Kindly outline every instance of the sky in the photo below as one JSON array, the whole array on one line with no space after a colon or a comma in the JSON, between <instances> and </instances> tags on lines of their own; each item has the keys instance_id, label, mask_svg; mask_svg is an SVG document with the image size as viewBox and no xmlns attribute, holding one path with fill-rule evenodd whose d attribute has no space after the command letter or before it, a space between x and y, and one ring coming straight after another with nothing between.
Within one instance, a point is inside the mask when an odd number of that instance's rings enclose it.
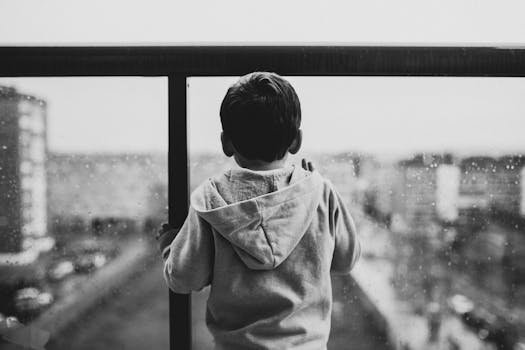
<instances>
[{"instance_id":1,"label":"sky","mask_svg":"<svg viewBox=\"0 0 525 350\"><path fill-rule=\"evenodd\" d=\"M433 77L290 77L289 80L295 88L301 101L303 120L302 126L304 138L302 147L307 151L327 151L331 152L356 151L397 156L418 151L435 152L451 151L460 154L491 154L496 155L509 152L525 152L525 138L522 131L525 124L525 78L463 78ZM189 83L190 144L196 150L207 150L220 149L219 137L220 127L218 111L227 87L236 79L214 78L192 78Z\"/></svg>"},{"instance_id":2,"label":"sky","mask_svg":"<svg viewBox=\"0 0 525 350\"><path fill-rule=\"evenodd\" d=\"M382 77L289 77L299 96L303 115L302 128L304 136L303 151L337 152L354 151L397 156L420 151L433 152L451 151L456 153L497 155L512 152L525 152L525 138L523 134L525 123L525 78ZM69 78L0 78L0 85L14 86L21 92L35 95L48 101L48 141L50 150L62 152L134 152L167 151L168 141L167 78L123 77L73 77ZM188 105L190 152L220 152L220 130L219 107L228 86L235 81L236 77L197 77L188 80Z\"/></svg>"},{"instance_id":3,"label":"sky","mask_svg":"<svg viewBox=\"0 0 525 350\"><path fill-rule=\"evenodd\" d=\"M45 78L0 78L0 85L15 87L20 93L29 94L44 99L47 103L48 135L48 146L51 151L64 152L145 152L166 151L168 139L168 115L167 78L133 77L93 77Z\"/></svg>"},{"instance_id":4,"label":"sky","mask_svg":"<svg viewBox=\"0 0 525 350\"><path fill-rule=\"evenodd\" d=\"M504 44L525 45L525 26L523 22L525 3L521 0L395 0L375 0L359 1L337 0L314 1L302 0L268 0L261 3L241 0L202 0L192 1L156 0L144 1L122 0L98 0L82 1L60 0L1 0L0 5L0 45L44 44L49 45L108 44L130 45L135 44L145 45L191 43L231 43L242 44L265 43L278 44L289 43L352 43L393 44L400 43L423 44L445 44L458 43L499 45Z\"/></svg>"}]
</instances>

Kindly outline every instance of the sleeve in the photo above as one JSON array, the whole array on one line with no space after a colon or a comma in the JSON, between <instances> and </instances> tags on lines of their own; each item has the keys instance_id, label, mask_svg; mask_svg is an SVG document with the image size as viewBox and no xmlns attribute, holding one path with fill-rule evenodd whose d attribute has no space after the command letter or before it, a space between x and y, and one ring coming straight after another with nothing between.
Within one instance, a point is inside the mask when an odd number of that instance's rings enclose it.
<instances>
[{"instance_id":1,"label":"sleeve","mask_svg":"<svg viewBox=\"0 0 525 350\"><path fill-rule=\"evenodd\" d=\"M360 256L361 249L354 221L348 211L340 195L332 188L330 199L330 213L331 229L335 239L335 244L331 268L331 272L337 274L348 274L356 263Z\"/></svg>"},{"instance_id":2,"label":"sleeve","mask_svg":"<svg viewBox=\"0 0 525 350\"><path fill-rule=\"evenodd\" d=\"M211 283L214 256L213 237L211 227L208 223L198 216L194 209L190 207L188 215L185 222L169 247L169 253L166 252L167 258L164 264L164 277L170 289L177 293L187 293L200 290Z\"/></svg>"}]
</instances>

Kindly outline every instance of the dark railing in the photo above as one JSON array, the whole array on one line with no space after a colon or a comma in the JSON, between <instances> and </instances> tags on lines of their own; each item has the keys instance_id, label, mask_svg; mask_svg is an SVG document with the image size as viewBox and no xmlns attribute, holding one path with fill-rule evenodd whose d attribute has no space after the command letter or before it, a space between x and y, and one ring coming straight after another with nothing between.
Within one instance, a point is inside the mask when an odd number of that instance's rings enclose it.
<instances>
[{"instance_id":1,"label":"dark railing","mask_svg":"<svg viewBox=\"0 0 525 350\"><path fill-rule=\"evenodd\" d=\"M177 226L182 224L187 214L188 204L187 130L186 79L192 76L234 76L257 70L272 71L289 76L402 76L525 77L525 48L487 47L392 47L354 46L232 46L176 46L172 47L0 47L0 77L82 76L167 76L169 81L169 221ZM191 349L191 301L189 296L170 293L170 349Z\"/></svg>"},{"instance_id":2,"label":"dark railing","mask_svg":"<svg viewBox=\"0 0 525 350\"><path fill-rule=\"evenodd\" d=\"M278 72L283 75L330 76L372 75L377 76L523 76L525 69L525 48L466 47L371 47L313 46L261 47L185 46L183 47L59 47L0 47L0 76L84 76L95 75L106 76L133 75L156 76L217 76L238 75L256 70L266 70Z\"/></svg>"}]
</instances>

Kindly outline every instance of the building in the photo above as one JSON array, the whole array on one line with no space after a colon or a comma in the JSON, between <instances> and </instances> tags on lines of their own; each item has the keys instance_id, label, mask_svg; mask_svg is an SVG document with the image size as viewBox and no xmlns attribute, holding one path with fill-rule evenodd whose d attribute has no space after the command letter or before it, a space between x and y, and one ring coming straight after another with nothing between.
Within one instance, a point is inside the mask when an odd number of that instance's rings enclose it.
<instances>
[{"instance_id":1,"label":"building","mask_svg":"<svg viewBox=\"0 0 525 350\"><path fill-rule=\"evenodd\" d=\"M368 157L360 160L360 174L361 186L364 190L364 195L362 200L365 213L373 217L378 221L390 224L393 207L393 192L396 182L395 181L399 174L395 165L391 163L381 162L371 157Z\"/></svg>"},{"instance_id":2,"label":"building","mask_svg":"<svg viewBox=\"0 0 525 350\"><path fill-rule=\"evenodd\" d=\"M520 171L520 186L519 190L520 194L520 215L521 217L525 217L525 181L523 180L525 176L525 167L522 167Z\"/></svg>"},{"instance_id":3,"label":"building","mask_svg":"<svg viewBox=\"0 0 525 350\"><path fill-rule=\"evenodd\" d=\"M60 244L78 233L94 231L106 231L103 226L112 226L114 230L117 223L122 224L128 228L127 232L133 232L132 226L140 230L147 220L159 221L167 219L167 184L168 177L167 158L166 154L122 154L102 153L94 154L50 153L48 159L49 202L53 204L49 208L50 227Z\"/></svg>"},{"instance_id":4,"label":"building","mask_svg":"<svg viewBox=\"0 0 525 350\"><path fill-rule=\"evenodd\" d=\"M484 211L489 209L492 199L492 191L491 187L497 167L498 162L492 157L481 156L464 158L460 163L461 177L459 191L459 200L458 205L461 210L470 210L474 209Z\"/></svg>"},{"instance_id":5,"label":"building","mask_svg":"<svg viewBox=\"0 0 525 350\"><path fill-rule=\"evenodd\" d=\"M448 223L455 222L458 218L458 205L460 181L461 176L460 173L460 169L456 164L447 163L443 164L439 164L436 170L436 209L439 219Z\"/></svg>"},{"instance_id":6,"label":"building","mask_svg":"<svg viewBox=\"0 0 525 350\"><path fill-rule=\"evenodd\" d=\"M419 154L408 160L400 161L398 165L398 174L397 179L393 180L394 184L392 200L392 219L397 227L403 228L409 231L425 231L431 227L430 223L436 223L442 221L453 221L457 216L457 195L459 180L459 171L455 165L451 155Z\"/></svg>"},{"instance_id":7,"label":"building","mask_svg":"<svg viewBox=\"0 0 525 350\"><path fill-rule=\"evenodd\" d=\"M499 212L502 212L509 215L518 216L523 215L524 209L522 203L522 183L521 179L523 170L525 163L525 158L521 155L510 155L499 158L494 168L490 183L490 206Z\"/></svg>"},{"instance_id":8,"label":"building","mask_svg":"<svg viewBox=\"0 0 525 350\"><path fill-rule=\"evenodd\" d=\"M0 264L30 263L38 257L40 251L47 250L52 247L52 241L47 235L47 200L46 159L47 154L46 121L46 102L40 99L20 93L16 89L9 87L0 87Z\"/></svg>"}]
</instances>

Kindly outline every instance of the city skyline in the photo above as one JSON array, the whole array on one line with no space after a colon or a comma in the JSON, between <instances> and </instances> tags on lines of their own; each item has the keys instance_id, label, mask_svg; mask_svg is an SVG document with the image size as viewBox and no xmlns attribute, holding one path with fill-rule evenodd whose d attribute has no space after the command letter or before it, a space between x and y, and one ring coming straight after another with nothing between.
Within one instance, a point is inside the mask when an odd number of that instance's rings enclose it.
<instances>
[{"instance_id":1,"label":"city skyline","mask_svg":"<svg viewBox=\"0 0 525 350\"><path fill-rule=\"evenodd\" d=\"M289 79L296 88L302 103L304 141L302 153L323 152L360 152L399 157L419 152L452 152L460 155L481 154L496 156L508 153L525 152L525 141L520 132L525 114L525 102L520 98L525 92L525 79L512 78L346 77L293 77ZM87 78L0 78L0 84L14 86L22 93L33 94L48 101L49 139L50 150L57 152L142 152L167 151L167 78L111 78L91 77ZM220 152L220 125L218 110L226 89L237 78L229 77L210 78L189 78L188 85L189 141L190 152Z\"/></svg>"}]
</instances>

